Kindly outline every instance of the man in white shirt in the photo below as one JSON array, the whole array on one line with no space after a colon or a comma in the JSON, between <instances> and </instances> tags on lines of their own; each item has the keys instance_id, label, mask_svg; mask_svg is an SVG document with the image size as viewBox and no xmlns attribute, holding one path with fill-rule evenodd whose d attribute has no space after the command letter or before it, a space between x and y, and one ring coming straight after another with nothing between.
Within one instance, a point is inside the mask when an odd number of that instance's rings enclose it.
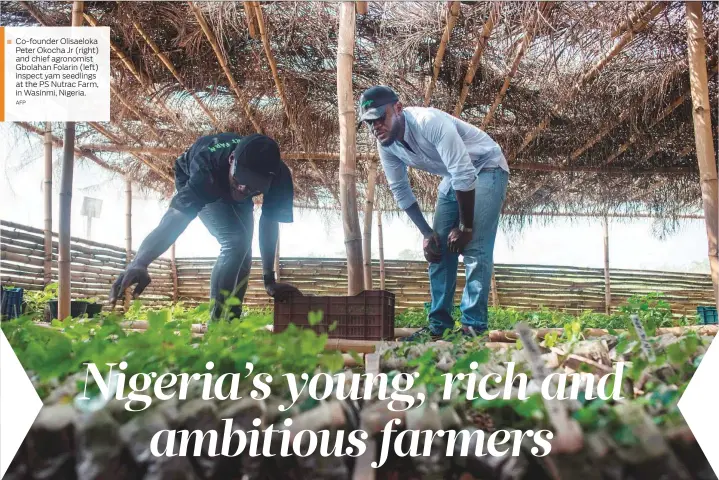
<instances>
[{"instance_id":1,"label":"man in white shirt","mask_svg":"<svg viewBox=\"0 0 719 480\"><path fill-rule=\"evenodd\" d=\"M367 123L378 142L377 146L385 175L398 206L405 211L424 236L423 247L425 258L430 262L429 271L431 302L428 327L404 339L411 341L429 338L440 339L447 329L454 331L453 311L459 253L463 255L466 272L466 283L460 304L462 328L459 333L470 336L478 335L487 330L487 308L493 264L493 250L501 209L506 196L509 171L508 164L498 144L482 130L438 109L422 107L404 107L393 90L385 86L375 86L365 91L360 98L360 120ZM407 166L443 176L439 189L432 228L426 221L409 184Z\"/></svg>"}]
</instances>

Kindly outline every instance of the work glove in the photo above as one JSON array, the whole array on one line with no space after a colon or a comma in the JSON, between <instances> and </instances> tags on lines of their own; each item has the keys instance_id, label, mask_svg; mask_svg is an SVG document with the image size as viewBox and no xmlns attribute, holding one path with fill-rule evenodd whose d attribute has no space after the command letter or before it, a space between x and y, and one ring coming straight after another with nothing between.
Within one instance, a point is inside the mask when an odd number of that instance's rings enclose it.
<instances>
[{"instance_id":1,"label":"work glove","mask_svg":"<svg viewBox=\"0 0 719 480\"><path fill-rule=\"evenodd\" d=\"M126 289L132 285L137 284L132 295L132 299L137 299L147 286L151 283L151 279L145 266L130 265L116 280L112 285L109 297L109 301L113 308L118 298L122 297Z\"/></svg>"},{"instance_id":2,"label":"work glove","mask_svg":"<svg viewBox=\"0 0 719 480\"><path fill-rule=\"evenodd\" d=\"M439 263L441 260L441 254L440 241L439 237L436 232L432 231L432 232L424 237L423 242L423 250L425 258L428 262L433 263Z\"/></svg>"},{"instance_id":3,"label":"work glove","mask_svg":"<svg viewBox=\"0 0 719 480\"><path fill-rule=\"evenodd\" d=\"M275 281L274 272L263 275L264 284L266 291L270 297L281 300L289 296L290 294L295 293L302 295L299 289L292 285L287 283L278 283Z\"/></svg>"}]
</instances>

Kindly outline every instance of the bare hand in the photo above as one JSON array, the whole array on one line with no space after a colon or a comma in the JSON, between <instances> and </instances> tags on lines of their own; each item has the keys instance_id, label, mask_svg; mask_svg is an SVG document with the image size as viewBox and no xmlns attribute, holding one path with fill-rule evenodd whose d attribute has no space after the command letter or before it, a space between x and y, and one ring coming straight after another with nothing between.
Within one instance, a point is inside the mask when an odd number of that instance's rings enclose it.
<instances>
[{"instance_id":1,"label":"bare hand","mask_svg":"<svg viewBox=\"0 0 719 480\"><path fill-rule=\"evenodd\" d=\"M472 237L472 232L461 231L458 227L451 230L451 231L448 237L448 251L455 253L462 253L467 244L471 241Z\"/></svg>"},{"instance_id":2,"label":"bare hand","mask_svg":"<svg viewBox=\"0 0 719 480\"><path fill-rule=\"evenodd\" d=\"M423 244L423 250L425 258L428 262L433 263L439 263L441 260L441 254L440 241L439 237L436 232L432 232L431 234L424 237Z\"/></svg>"},{"instance_id":3,"label":"bare hand","mask_svg":"<svg viewBox=\"0 0 719 480\"><path fill-rule=\"evenodd\" d=\"M151 282L151 280L146 267L138 266L133 267L131 266L119 276L112 286L109 297L109 301L114 308L115 305L118 298L122 296L126 289L132 285L137 283L132 296L135 300Z\"/></svg>"}]
</instances>

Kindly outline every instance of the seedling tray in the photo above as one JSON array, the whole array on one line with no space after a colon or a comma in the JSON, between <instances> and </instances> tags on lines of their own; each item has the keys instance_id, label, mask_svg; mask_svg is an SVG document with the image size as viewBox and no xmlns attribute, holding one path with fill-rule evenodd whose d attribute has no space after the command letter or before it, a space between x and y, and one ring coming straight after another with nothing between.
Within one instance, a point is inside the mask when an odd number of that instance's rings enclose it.
<instances>
[{"instance_id":1,"label":"seedling tray","mask_svg":"<svg viewBox=\"0 0 719 480\"><path fill-rule=\"evenodd\" d=\"M329 338L365 340L394 340L395 294L385 290L368 290L353 296L316 296L293 293L286 298L274 301L274 332L283 332L291 323L300 328L308 328L319 334L327 333ZM310 325L310 312L322 312L322 318L320 322Z\"/></svg>"}]
</instances>

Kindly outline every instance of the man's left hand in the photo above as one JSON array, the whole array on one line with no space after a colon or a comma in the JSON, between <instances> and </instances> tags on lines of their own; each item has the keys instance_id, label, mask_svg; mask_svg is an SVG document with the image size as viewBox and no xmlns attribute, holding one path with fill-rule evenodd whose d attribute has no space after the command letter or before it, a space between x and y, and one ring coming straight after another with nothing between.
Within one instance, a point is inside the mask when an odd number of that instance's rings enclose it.
<instances>
[{"instance_id":1,"label":"man's left hand","mask_svg":"<svg viewBox=\"0 0 719 480\"><path fill-rule=\"evenodd\" d=\"M273 283L266 284L265 288L269 296L278 299L282 299L288 296L292 293L299 293L301 296L301 291L292 285L287 283Z\"/></svg>"},{"instance_id":2,"label":"man's left hand","mask_svg":"<svg viewBox=\"0 0 719 480\"><path fill-rule=\"evenodd\" d=\"M448 251L456 253L462 253L467 244L471 241L472 237L472 232L463 231L458 228L453 228L449 234L448 239Z\"/></svg>"}]
</instances>

